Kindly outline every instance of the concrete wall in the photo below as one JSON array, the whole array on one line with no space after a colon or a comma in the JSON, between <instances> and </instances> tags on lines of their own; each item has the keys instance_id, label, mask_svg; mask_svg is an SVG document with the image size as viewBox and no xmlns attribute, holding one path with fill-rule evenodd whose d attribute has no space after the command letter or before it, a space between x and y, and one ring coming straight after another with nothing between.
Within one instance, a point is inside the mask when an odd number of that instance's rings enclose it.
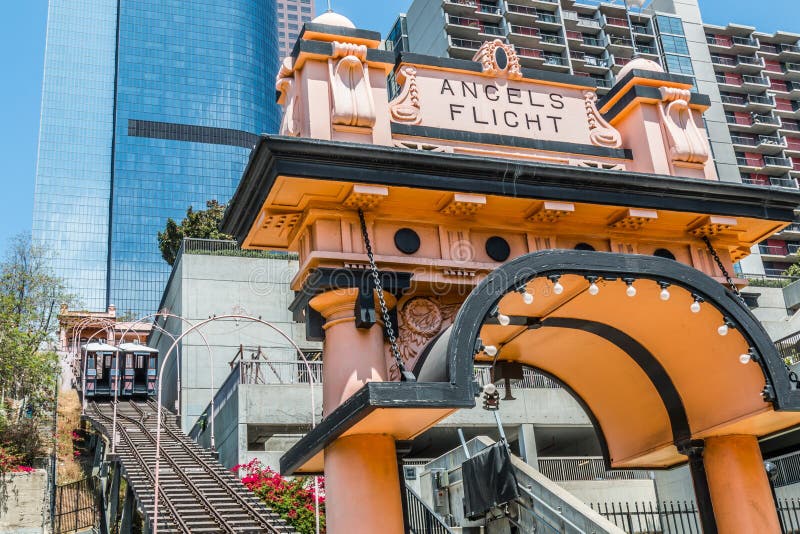
<instances>
[{"instance_id":1,"label":"concrete wall","mask_svg":"<svg viewBox=\"0 0 800 534\"><path fill-rule=\"evenodd\" d=\"M296 261L277 259L266 259L184 254L174 268L174 275L165 291L164 306L195 324L214 316L238 314L260 317L283 331L303 349L317 350L321 345L305 341L305 325L293 323L288 307L294 296L288 285L299 267ZM234 359L240 346L261 347L266 357L273 361L295 361L295 351L283 337L268 327L248 321L221 320L207 325L201 329L211 348L211 356L200 334L190 334L180 344L179 357L176 353L169 357L180 361L181 383L181 407L183 429L188 432L209 404L212 395L224 383L231 370L230 362ZM163 377L164 405L172 409L177 396L177 365L168 364ZM173 341L168 336L156 331L149 342L160 350L163 359ZM175 337L188 327L177 320L168 320L166 329Z\"/></svg>"},{"instance_id":2,"label":"concrete wall","mask_svg":"<svg viewBox=\"0 0 800 534\"><path fill-rule=\"evenodd\" d=\"M37 534L45 532L44 523L50 512L46 509L47 474L43 469L27 474L7 474L0 482L0 532L12 534Z\"/></svg>"},{"instance_id":3,"label":"concrete wall","mask_svg":"<svg viewBox=\"0 0 800 534\"><path fill-rule=\"evenodd\" d=\"M421 0L415 0L409 8L407 14L407 27L411 52L442 57L448 57L448 43L445 28L445 17L441 1Z\"/></svg>"},{"instance_id":4,"label":"concrete wall","mask_svg":"<svg viewBox=\"0 0 800 534\"><path fill-rule=\"evenodd\" d=\"M758 294L758 307L752 310L772 339L777 340L800 331L800 312L792 314L787 313L784 289L780 288L757 287L751 286L744 289L742 293Z\"/></svg>"}]
</instances>

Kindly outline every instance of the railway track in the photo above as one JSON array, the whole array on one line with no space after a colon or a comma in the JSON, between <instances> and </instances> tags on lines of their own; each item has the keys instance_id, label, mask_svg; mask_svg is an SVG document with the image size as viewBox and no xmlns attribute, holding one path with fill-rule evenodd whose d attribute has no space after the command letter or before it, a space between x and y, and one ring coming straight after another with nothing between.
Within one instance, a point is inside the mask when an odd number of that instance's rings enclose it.
<instances>
[{"instance_id":1,"label":"railway track","mask_svg":"<svg viewBox=\"0 0 800 534\"><path fill-rule=\"evenodd\" d=\"M295 532L277 514L271 511L245 488L235 476L216 462L211 455L186 437L164 414L162 418L161 457L159 479L159 532L216 533L290 533ZM140 403L131 401L119 403L117 411L117 432L119 439L116 450L128 481L140 502L144 512L152 522L154 514L155 489L156 407L154 402ZM111 438L113 404L92 403L87 415L102 432Z\"/></svg>"}]
</instances>

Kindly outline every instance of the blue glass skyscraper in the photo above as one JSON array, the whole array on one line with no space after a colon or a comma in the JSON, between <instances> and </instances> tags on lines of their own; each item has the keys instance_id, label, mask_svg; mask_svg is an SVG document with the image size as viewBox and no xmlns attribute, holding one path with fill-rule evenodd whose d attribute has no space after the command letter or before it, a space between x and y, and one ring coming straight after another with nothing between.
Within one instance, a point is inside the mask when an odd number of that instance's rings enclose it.
<instances>
[{"instance_id":1,"label":"blue glass skyscraper","mask_svg":"<svg viewBox=\"0 0 800 534\"><path fill-rule=\"evenodd\" d=\"M33 231L35 237L57 250L57 268L86 309L101 309L113 303L120 312L138 315L155 312L169 271L158 250L157 234L169 216L180 221L189 205L201 210L210 198L225 202L232 196L259 133L277 131L280 113L274 102L274 83L278 62L275 0L50 0Z\"/></svg>"}]
</instances>

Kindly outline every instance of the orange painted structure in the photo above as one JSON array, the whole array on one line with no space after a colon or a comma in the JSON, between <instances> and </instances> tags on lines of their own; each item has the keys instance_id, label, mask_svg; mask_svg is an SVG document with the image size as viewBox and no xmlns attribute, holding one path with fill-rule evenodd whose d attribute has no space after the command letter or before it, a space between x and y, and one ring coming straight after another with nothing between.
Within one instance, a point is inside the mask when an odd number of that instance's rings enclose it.
<instances>
[{"instance_id":1,"label":"orange painted structure","mask_svg":"<svg viewBox=\"0 0 800 534\"><path fill-rule=\"evenodd\" d=\"M667 468L690 462L706 532L741 532L731 525L758 525L757 532L776 532L777 518L754 438L800 425L800 396L762 327L725 283L733 263L749 254L751 246L789 224L800 195L718 182L701 118L709 99L691 92L691 82L641 58L628 64L609 93L599 100L590 79L521 68L514 48L497 40L484 43L472 62L382 51L379 34L354 28L344 17L329 13L306 25L292 57L285 59L276 85L285 113L280 136L264 136L257 146L222 226L246 248L294 250L300 254L300 271L291 285L298 295L291 307L311 338L324 341L324 420L281 459L284 474L326 472L330 533L402 532L395 441L409 441L458 408L474 406L477 391L471 374L474 360L517 362L540 369L563 383L592 416L610 468ZM363 210L401 360L419 379L405 382L390 348L358 213ZM393 71L403 90L388 103L387 75ZM750 505L732 509L746 486Z\"/></svg>"}]
</instances>

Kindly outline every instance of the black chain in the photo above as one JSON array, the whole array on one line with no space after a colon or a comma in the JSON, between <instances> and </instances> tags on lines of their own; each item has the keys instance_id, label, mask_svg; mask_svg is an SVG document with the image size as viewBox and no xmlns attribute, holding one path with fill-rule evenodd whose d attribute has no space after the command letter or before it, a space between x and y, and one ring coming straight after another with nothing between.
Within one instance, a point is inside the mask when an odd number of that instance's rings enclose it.
<instances>
[{"instance_id":1,"label":"black chain","mask_svg":"<svg viewBox=\"0 0 800 534\"><path fill-rule=\"evenodd\" d=\"M738 298L743 305L748 306L741 293L734 283L729 273L722 262L717 252L713 246L710 240L707 236L702 236L702 239L706 245L709 252L725 278L727 283L731 289L731 290Z\"/></svg>"},{"instance_id":2,"label":"black chain","mask_svg":"<svg viewBox=\"0 0 800 534\"><path fill-rule=\"evenodd\" d=\"M413 381L413 374L407 371L404 365L398 346L389 311L384 298L383 288L379 272L376 265L372 248L367 229L364 213L362 209L358 209L362 233L374 283L377 293L386 332L390 345L392 354L397 365L400 375L402 381Z\"/></svg>"}]
</instances>

